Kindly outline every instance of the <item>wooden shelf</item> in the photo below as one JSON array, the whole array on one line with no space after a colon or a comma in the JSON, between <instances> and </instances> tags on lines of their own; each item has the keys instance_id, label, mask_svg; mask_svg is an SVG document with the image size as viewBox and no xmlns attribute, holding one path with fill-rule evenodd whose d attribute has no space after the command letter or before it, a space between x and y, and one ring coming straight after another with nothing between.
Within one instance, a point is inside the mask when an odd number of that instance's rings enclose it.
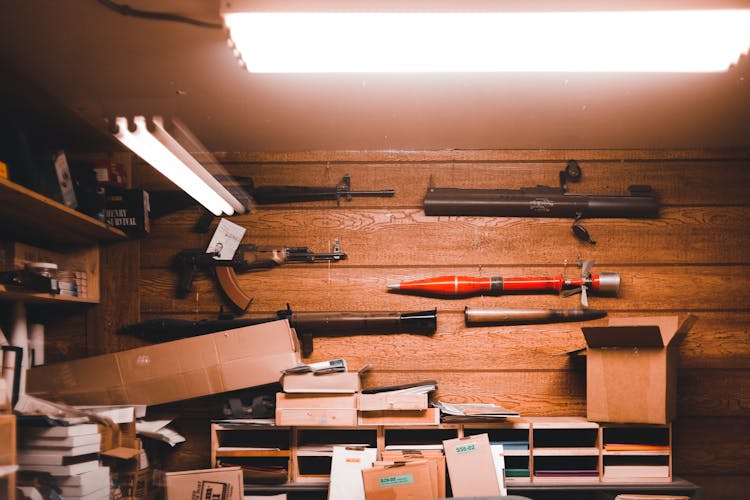
<instances>
[{"instance_id":1,"label":"wooden shelf","mask_svg":"<svg viewBox=\"0 0 750 500\"><path fill-rule=\"evenodd\" d=\"M0 285L0 300L19 300L30 303L77 303L94 304L99 302L100 298L99 267L99 247L95 244L75 248L65 252L61 252L32 246L24 243L14 242L0 242L0 254L9 261L5 263L9 269L27 262L53 262L59 265L58 271L69 271L80 272L85 277L86 291L81 296L61 295L57 294L32 292L10 286Z\"/></svg>"},{"instance_id":2,"label":"wooden shelf","mask_svg":"<svg viewBox=\"0 0 750 500\"><path fill-rule=\"evenodd\" d=\"M10 181L0 178L0 227L4 239L20 240L44 246L74 246L109 241L125 241L127 237L124 232Z\"/></svg>"}]
</instances>

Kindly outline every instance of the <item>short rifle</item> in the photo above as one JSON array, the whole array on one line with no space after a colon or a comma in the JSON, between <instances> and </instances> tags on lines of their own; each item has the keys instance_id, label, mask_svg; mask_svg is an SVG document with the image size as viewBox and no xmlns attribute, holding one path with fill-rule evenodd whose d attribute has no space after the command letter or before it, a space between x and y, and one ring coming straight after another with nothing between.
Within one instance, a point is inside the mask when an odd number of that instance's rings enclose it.
<instances>
[{"instance_id":1,"label":"short rifle","mask_svg":"<svg viewBox=\"0 0 750 500\"><path fill-rule=\"evenodd\" d=\"M236 278L236 272L240 273L274 268L287 263L312 263L322 261L338 261L346 259L347 255L341 251L337 240L332 252L322 253L314 253L307 247L271 247L248 244L240 245L231 259L220 260L215 258L218 253L197 249L189 249L180 251L175 258L174 265L179 272L178 297L184 297L191 292L193 279L195 271L200 268L213 270L219 285L225 295L235 307L242 311L246 311L252 301L240 288Z\"/></svg>"},{"instance_id":2,"label":"short rifle","mask_svg":"<svg viewBox=\"0 0 750 500\"><path fill-rule=\"evenodd\" d=\"M577 162L569 161L565 170L560 172L560 187L539 186L516 189L470 189L430 187L423 201L425 214L429 216L490 216L513 217L557 217L574 219L572 230L577 239L594 244L588 232L579 222L582 218L658 218L659 198L649 185L632 185L628 188L629 195L594 195L567 193L567 181L577 182L581 177L581 169Z\"/></svg>"},{"instance_id":3,"label":"short rifle","mask_svg":"<svg viewBox=\"0 0 750 500\"><path fill-rule=\"evenodd\" d=\"M352 312L293 312L288 304L286 309L278 311L275 316L266 318L250 318L207 320L194 321L174 318L155 319L129 325L122 328L118 333L131 335L155 342L168 341L285 319L296 332L300 341L302 355L307 358L313 351L313 338L319 336L342 336L366 334L383 334L406 333L431 335L436 331L437 309L425 311L408 313L396 312L374 313Z\"/></svg>"},{"instance_id":4,"label":"short rifle","mask_svg":"<svg viewBox=\"0 0 750 500\"><path fill-rule=\"evenodd\" d=\"M253 203L260 205L330 200L334 200L338 205L341 199L351 201L353 197L392 197L395 193L394 189L378 190L351 190L351 177L347 174L334 186L303 186L277 185L255 186L252 178L241 176L216 176L218 180L249 209ZM181 191L152 191L150 195L150 216L153 220L178 210L194 206L198 203ZM214 215L209 212L205 211L196 225L196 232L206 232Z\"/></svg>"}]
</instances>

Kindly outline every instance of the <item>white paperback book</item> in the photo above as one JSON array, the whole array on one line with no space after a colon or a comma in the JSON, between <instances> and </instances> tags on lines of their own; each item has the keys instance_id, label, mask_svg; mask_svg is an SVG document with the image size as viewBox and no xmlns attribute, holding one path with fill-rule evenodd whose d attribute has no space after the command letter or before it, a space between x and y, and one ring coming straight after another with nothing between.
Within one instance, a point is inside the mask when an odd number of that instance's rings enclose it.
<instances>
[{"instance_id":1,"label":"white paperback book","mask_svg":"<svg viewBox=\"0 0 750 500\"><path fill-rule=\"evenodd\" d=\"M23 438L19 444L20 448L70 448L101 443L101 437L98 432L93 434L89 434L56 438L37 438L33 437L27 438Z\"/></svg>"},{"instance_id":2,"label":"white paperback book","mask_svg":"<svg viewBox=\"0 0 750 500\"><path fill-rule=\"evenodd\" d=\"M46 472L53 476L69 476L81 474L92 471L99 467L99 463L98 458L94 460L66 465L27 464L19 464L19 470Z\"/></svg>"},{"instance_id":3,"label":"white paperback book","mask_svg":"<svg viewBox=\"0 0 750 500\"><path fill-rule=\"evenodd\" d=\"M500 492L501 495L507 495L507 491L505 479L505 465L503 444L491 444L490 446L491 450Z\"/></svg>"},{"instance_id":4,"label":"white paperback book","mask_svg":"<svg viewBox=\"0 0 750 500\"><path fill-rule=\"evenodd\" d=\"M18 462L28 464L36 463L57 464L62 465L67 461L72 462L74 458L86 455L98 453L100 450L100 442L95 444L79 446L80 447L51 449L45 448L23 448L18 450Z\"/></svg>"},{"instance_id":5,"label":"white paperback book","mask_svg":"<svg viewBox=\"0 0 750 500\"><path fill-rule=\"evenodd\" d=\"M328 500L365 500L364 488L361 471L366 468L370 468L376 459L377 448L365 448L357 447L335 446L333 450Z\"/></svg>"},{"instance_id":6,"label":"white paperback book","mask_svg":"<svg viewBox=\"0 0 750 500\"><path fill-rule=\"evenodd\" d=\"M72 476L57 479L56 482L58 486L65 487L81 487L104 484L109 484L110 472L109 467L99 465L99 466L87 472ZM90 491L94 491L99 488L95 488Z\"/></svg>"},{"instance_id":7,"label":"white paperback book","mask_svg":"<svg viewBox=\"0 0 750 500\"><path fill-rule=\"evenodd\" d=\"M21 430L22 436L27 436L33 438L66 437L93 434L98 434L99 430L97 424L93 423L85 423L81 424L66 426L32 427L23 427Z\"/></svg>"}]
</instances>

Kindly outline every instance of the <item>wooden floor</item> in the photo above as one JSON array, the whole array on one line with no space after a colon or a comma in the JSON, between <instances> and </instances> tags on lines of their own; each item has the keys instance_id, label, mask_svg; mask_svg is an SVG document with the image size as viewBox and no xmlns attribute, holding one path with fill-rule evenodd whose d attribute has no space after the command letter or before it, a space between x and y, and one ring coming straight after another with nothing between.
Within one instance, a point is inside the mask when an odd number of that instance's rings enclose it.
<instances>
[{"instance_id":1,"label":"wooden floor","mask_svg":"<svg viewBox=\"0 0 750 500\"><path fill-rule=\"evenodd\" d=\"M431 337L406 334L315 339L311 362L344 356L352 368L373 366L364 385L392 384L431 378L438 380L438 398L446 401L499 403L527 415L585 415L585 372L571 363L566 353L584 345L579 323L499 327L465 327L463 307L578 307L578 298L549 295L482 296L453 300L388 293L386 283L449 274L474 276L575 275L577 259L596 259L595 270L620 272L622 283L618 297L590 297L590 307L607 310L611 317L695 314L700 318L680 347L679 416L674 427L674 473L704 487L704 500L741 498L750 488L750 230L750 155L696 151L539 151L351 152L326 152L275 154L223 154L219 158L232 174L250 176L256 184L334 185L348 172L354 189L396 189L394 198L358 198L348 201L255 207L251 214L231 218L247 229L244 243L281 246L308 246L314 251L330 251L337 239L349 258L341 263L299 264L239 276L242 287L254 300L248 316L266 317L289 304L295 311L415 311L438 308L438 331ZM160 317L213 318L225 303L209 276L199 272L190 298L176 299L177 274L170 266L175 254L185 248L205 248L211 235L190 232L200 211L190 208L154 221L151 234L139 242L113 245L103 248L103 283L101 308L111 316L89 315L87 339L81 339L89 353L124 349L143 344L138 340L112 334L121 322ZM655 220L593 219L583 222L598 244L579 243L571 234L571 220L492 217L425 217L421 204L428 186L491 189L557 185L558 173L570 159L578 160L583 170L582 182L568 185L573 194L626 194L629 184L650 184L661 197L661 216ZM208 427L206 414L222 405L213 397L201 402L169 405L184 414L176 424L189 440L170 457L169 465L179 469L208 466ZM151 190L167 185L151 169L136 164L134 183ZM80 354L69 340L52 340L53 358ZM123 291L122 281L137 283L136 292Z\"/></svg>"}]
</instances>

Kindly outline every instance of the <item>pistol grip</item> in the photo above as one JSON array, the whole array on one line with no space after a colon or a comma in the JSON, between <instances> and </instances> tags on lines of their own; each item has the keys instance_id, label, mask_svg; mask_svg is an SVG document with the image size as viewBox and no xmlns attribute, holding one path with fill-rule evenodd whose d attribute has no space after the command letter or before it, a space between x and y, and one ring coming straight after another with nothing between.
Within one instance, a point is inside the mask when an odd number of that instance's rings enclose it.
<instances>
[{"instance_id":1,"label":"pistol grip","mask_svg":"<svg viewBox=\"0 0 750 500\"><path fill-rule=\"evenodd\" d=\"M310 333L298 333L298 337L299 337L302 356L305 358L310 356L313 351L313 335Z\"/></svg>"},{"instance_id":2,"label":"pistol grip","mask_svg":"<svg viewBox=\"0 0 750 500\"><path fill-rule=\"evenodd\" d=\"M179 270L178 297L183 298L189 294L192 290L192 284L194 276L195 270L194 266L190 265L186 265Z\"/></svg>"}]
</instances>

